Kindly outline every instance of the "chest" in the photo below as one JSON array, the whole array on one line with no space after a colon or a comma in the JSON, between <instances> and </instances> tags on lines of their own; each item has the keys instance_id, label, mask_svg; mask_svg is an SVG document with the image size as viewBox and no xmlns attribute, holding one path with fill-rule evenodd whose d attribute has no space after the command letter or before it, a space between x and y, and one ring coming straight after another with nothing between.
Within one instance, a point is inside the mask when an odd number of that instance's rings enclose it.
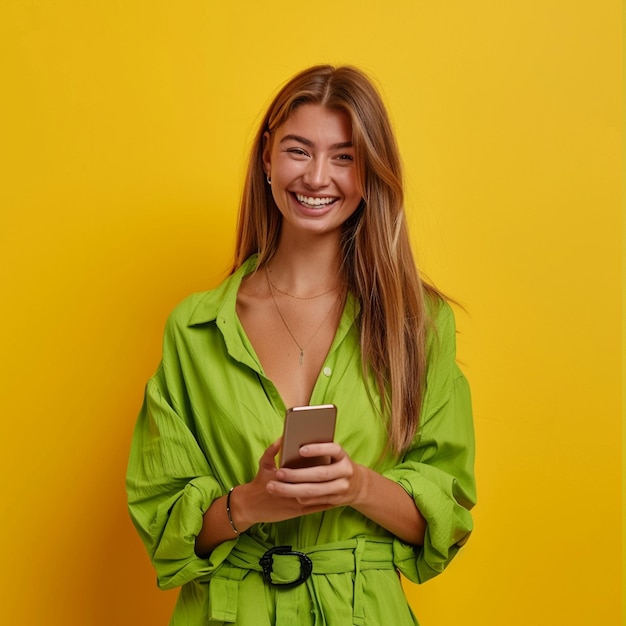
<instances>
[{"instance_id":1,"label":"chest","mask_svg":"<svg viewBox=\"0 0 626 626\"><path fill-rule=\"evenodd\" d=\"M342 310L340 299L334 293L312 301L270 297L249 299L244 295L237 300L237 314L266 376L272 381L287 407L309 404L315 386L336 333Z\"/></svg>"}]
</instances>

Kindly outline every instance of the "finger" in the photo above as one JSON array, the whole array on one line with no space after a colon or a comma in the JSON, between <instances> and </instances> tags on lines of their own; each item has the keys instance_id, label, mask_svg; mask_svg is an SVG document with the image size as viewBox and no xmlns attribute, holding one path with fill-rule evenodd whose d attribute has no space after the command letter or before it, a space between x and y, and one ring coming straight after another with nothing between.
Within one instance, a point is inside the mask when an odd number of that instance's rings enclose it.
<instances>
[{"instance_id":1,"label":"finger","mask_svg":"<svg viewBox=\"0 0 626 626\"><path fill-rule=\"evenodd\" d=\"M330 495L313 498L298 498L296 501L308 511L313 510L327 510L335 507L344 505L343 496L340 494L332 494Z\"/></svg>"},{"instance_id":2,"label":"finger","mask_svg":"<svg viewBox=\"0 0 626 626\"><path fill-rule=\"evenodd\" d=\"M351 475L351 466L338 463L333 463L297 469L289 468L279 468L274 477L279 481L296 484L311 483L320 483L327 482Z\"/></svg>"},{"instance_id":3,"label":"finger","mask_svg":"<svg viewBox=\"0 0 626 626\"><path fill-rule=\"evenodd\" d=\"M333 508L338 505L332 503L326 502L316 502L314 503L300 503L303 509L303 514L308 514L325 511Z\"/></svg>"},{"instance_id":4,"label":"finger","mask_svg":"<svg viewBox=\"0 0 626 626\"><path fill-rule=\"evenodd\" d=\"M318 483L290 483L273 480L268 482L266 488L272 495L288 498L296 499L300 502L322 502L327 501L329 497L346 494L349 488L349 481L344 478L331 481Z\"/></svg>"},{"instance_id":5,"label":"finger","mask_svg":"<svg viewBox=\"0 0 626 626\"><path fill-rule=\"evenodd\" d=\"M307 444L301 447L299 451L301 456L306 457L325 456L329 456L335 461L340 460L347 455L343 448L338 443L332 442L328 442L326 443L319 443Z\"/></svg>"},{"instance_id":6,"label":"finger","mask_svg":"<svg viewBox=\"0 0 626 626\"><path fill-rule=\"evenodd\" d=\"M282 437L281 437L269 446L264 452L259 462L260 466L265 467L276 468L275 457L277 455L281 445Z\"/></svg>"}]
</instances>

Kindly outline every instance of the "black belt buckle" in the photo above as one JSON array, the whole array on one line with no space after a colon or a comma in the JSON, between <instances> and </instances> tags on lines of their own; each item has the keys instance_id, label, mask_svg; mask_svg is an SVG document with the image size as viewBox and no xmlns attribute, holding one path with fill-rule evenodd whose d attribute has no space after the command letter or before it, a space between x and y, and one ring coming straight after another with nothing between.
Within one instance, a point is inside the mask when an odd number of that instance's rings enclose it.
<instances>
[{"instance_id":1,"label":"black belt buckle","mask_svg":"<svg viewBox=\"0 0 626 626\"><path fill-rule=\"evenodd\" d=\"M285 589L295 587L306 581L312 573L313 565L309 557L304 553L296 551L292 551L291 546L278 546L268 550L261 558L259 562L262 568L264 581L271 585ZM292 556L297 556L300 561L300 574L299 578L293 581L285 583L279 583L273 582L271 578L273 561L273 554Z\"/></svg>"}]
</instances>

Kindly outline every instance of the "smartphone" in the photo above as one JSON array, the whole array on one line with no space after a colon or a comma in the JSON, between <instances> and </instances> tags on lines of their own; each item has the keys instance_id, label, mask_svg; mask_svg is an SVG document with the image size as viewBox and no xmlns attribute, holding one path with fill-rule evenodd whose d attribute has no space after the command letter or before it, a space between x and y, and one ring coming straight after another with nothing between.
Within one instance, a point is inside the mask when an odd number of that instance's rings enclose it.
<instances>
[{"instance_id":1,"label":"smartphone","mask_svg":"<svg viewBox=\"0 0 626 626\"><path fill-rule=\"evenodd\" d=\"M299 450L301 446L312 443L333 442L337 412L336 406L331 404L325 405L299 406L288 409L285 418L282 444L279 457L279 467L299 468L319 465L330 464L331 458L327 456L305 458L300 455Z\"/></svg>"}]
</instances>

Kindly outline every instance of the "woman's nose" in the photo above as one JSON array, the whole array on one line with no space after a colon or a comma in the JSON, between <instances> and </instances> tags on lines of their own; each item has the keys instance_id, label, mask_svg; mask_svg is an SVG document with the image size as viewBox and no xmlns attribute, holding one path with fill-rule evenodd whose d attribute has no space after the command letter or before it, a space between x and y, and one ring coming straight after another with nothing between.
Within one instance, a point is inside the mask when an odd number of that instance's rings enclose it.
<instances>
[{"instance_id":1,"label":"woman's nose","mask_svg":"<svg viewBox=\"0 0 626 626\"><path fill-rule=\"evenodd\" d=\"M311 188L320 188L328 185L330 181L330 174L329 165L325 159L321 158L314 158L310 160L303 177L304 183Z\"/></svg>"}]
</instances>

